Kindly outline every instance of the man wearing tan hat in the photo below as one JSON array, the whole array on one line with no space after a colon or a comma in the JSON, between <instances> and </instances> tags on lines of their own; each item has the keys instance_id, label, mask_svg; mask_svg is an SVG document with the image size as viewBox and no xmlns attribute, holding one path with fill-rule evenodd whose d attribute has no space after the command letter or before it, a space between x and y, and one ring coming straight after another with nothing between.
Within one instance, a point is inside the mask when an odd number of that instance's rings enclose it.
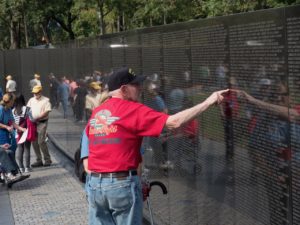
<instances>
[{"instance_id":1,"label":"man wearing tan hat","mask_svg":"<svg viewBox=\"0 0 300 225\"><path fill-rule=\"evenodd\" d=\"M88 120L90 117L94 108L98 107L100 104L101 95L100 90L101 92L101 86L96 82L91 82L89 85L90 93L87 95L86 96L85 106L86 112L86 119Z\"/></svg>"},{"instance_id":2,"label":"man wearing tan hat","mask_svg":"<svg viewBox=\"0 0 300 225\"><path fill-rule=\"evenodd\" d=\"M6 86L6 92L9 93L15 93L16 91L16 89L17 85L15 81L13 80L11 75L7 75L6 78L7 81Z\"/></svg>"},{"instance_id":3,"label":"man wearing tan hat","mask_svg":"<svg viewBox=\"0 0 300 225\"><path fill-rule=\"evenodd\" d=\"M49 166L50 166L52 162L51 159L46 142L46 133L49 115L49 113L51 110L51 106L50 102L48 98L43 96L41 92L42 92L42 86L38 85L37 85L33 87L32 92L34 96L34 97L30 98L27 104L28 107L30 107L32 115L32 119L36 122L37 126L37 139L32 143L36 156L36 162L31 165L32 167ZM44 162L43 164L42 157L42 153L44 158Z\"/></svg>"},{"instance_id":4,"label":"man wearing tan hat","mask_svg":"<svg viewBox=\"0 0 300 225\"><path fill-rule=\"evenodd\" d=\"M30 90L32 90L34 86L41 86L40 75L36 73L34 75L34 79L30 80L29 84Z\"/></svg>"}]
</instances>

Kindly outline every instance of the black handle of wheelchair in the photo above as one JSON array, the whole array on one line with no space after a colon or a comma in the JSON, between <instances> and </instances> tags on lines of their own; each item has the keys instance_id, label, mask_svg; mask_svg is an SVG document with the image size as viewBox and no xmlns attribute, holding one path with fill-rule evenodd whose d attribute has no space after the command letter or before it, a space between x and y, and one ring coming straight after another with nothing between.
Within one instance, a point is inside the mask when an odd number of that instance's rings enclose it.
<instances>
[{"instance_id":1,"label":"black handle of wheelchair","mask_svg":"<svg viewBox=\"0 0 300 225\"><path fill-rule=\"evenodd\" d=\"M150 183L150 188L152 188L152 186L159 186L162 190L163 194L167 194L168 192L166 187L162 182L158 181L153 181L151 182Z\"/></svg>"}]
</instances>

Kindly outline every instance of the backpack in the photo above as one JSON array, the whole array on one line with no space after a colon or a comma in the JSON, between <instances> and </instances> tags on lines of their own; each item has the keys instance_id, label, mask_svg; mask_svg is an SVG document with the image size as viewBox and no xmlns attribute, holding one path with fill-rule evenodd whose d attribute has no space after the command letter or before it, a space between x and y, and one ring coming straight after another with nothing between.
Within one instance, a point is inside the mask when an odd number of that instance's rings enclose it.
<instances>
[{"instance_id":1,"label":"backpack","mask_svg":"<svg viewBox=\"0 0 300 225\"><path fill-rule=\"evenodd\" d=\"M78 178L80 182L85 183L86 179L86 173L84 169L83 162L83 161L80 156L81 154L81 148L78 148L75 153L74 156L74 169L75 173Z\"/></svg>"}]
</instances>

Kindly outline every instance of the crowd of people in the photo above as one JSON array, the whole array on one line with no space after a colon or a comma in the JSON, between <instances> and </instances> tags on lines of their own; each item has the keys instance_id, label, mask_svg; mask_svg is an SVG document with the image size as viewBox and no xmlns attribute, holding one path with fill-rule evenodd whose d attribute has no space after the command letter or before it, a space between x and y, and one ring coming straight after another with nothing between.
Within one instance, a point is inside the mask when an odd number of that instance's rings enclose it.
<instances>
[{"instance_id":1,"label":"crowd of people","mask_svg":"<svg viewBox=\"0 0 300 225\"><path fill-rule=\"evenodd\" d=\"M1 95L0 110L0 146L0 181L6 183L10 188L13 183L21 181L30 177L31 168L42 166L50 166L52 163L46 142L46 132L49 115L51 108L50 100L42 94L43 87L41 86L40 75L38 74L34 74L34 79L30 80L29 86L33 97L26 103L24 96L21 92L18 92L16 80L14 82L12 75L6 76L6 85L5 94ZM30 151L31 145L32 145L37 157L35 163L30 164ZM44 162L41 160L43 155Z\"/></svg>"},{"instance_id":2,"label":"crowd of people","mask_svg":"<svg viewBox=\"0 0 300 225\"><path fill-rule=\"evenodd\" d=\"M91 114L92 110L101 104L107 97L107 87L105 87L105 80L108 74L103 74L99 71L94 71L91 76L87 76L83 79L78 79L76 80L71 77L61 76L63 77L58 78L52 73L49 74L50 96L50 101L53 108L57 108L61 105L63 109L63 115L66 119L68 115L73 114L76 122L84 122L88 120ZM72 107L72 113L67 111Z\"/></svg>"},{"instance_id":3,"label":"crowd of people","mask_svg":"<svg viewBox=\"0 0 300 225\"><path fill-rule=\"evenodd\" d=\"M102 77L100 72L95 71L93 75L76 81L71 78L63 76L58 79L50 72L49 77L50 99L43 95L43 87L41 81L41 76L36 72L33 77L29 82L29 88L33 96L26 102L23 94L18 91L17 84L12 75L7 75L6 80L5 93L0 89L0 175L0 181L11 187L13 183L29 178L31 169L37 167L46 167L51 166L52 162L50 154L47 145L47 129L49 114L53 108L62 107L64 119L70 114L68 111L70 105L73 110L73 115L77 122L83 122L88 120L94 108L100 105L107 97L107 92L102 84ZM35 163L30 164L30 151L31 145L36 157Z\"/></svg>"}]
</instances>

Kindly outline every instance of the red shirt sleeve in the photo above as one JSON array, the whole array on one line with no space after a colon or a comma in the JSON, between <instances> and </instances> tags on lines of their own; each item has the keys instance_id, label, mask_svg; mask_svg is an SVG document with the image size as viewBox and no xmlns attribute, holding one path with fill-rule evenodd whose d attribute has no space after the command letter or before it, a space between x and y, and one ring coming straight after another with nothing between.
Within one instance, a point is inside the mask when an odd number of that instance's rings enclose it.
<instances>
[{"instance_id":1,"label":"red shirt sleeve","mask_svg":"<svg viewBox=\"0 0 300 225\"><path fill-rule=\"evenodd\" d=\"M89 120L85 128L85 132L88 138L89 138Z\"/></svg>"},{"instance_id":2,"label":"red shirt sleeve","mask_svg":"<svg viewBox=\"0 0 300 225\"><path fill-rule=\"evenodd\" d=\"M156 137L160 135L164 127L169 116L170 115L168 115L164 113L158 112L146 106L142 105L142 106L138 108L137 114L136 129L136 134L140 136L156 136Z\"/></svg>"}]
</instances>

